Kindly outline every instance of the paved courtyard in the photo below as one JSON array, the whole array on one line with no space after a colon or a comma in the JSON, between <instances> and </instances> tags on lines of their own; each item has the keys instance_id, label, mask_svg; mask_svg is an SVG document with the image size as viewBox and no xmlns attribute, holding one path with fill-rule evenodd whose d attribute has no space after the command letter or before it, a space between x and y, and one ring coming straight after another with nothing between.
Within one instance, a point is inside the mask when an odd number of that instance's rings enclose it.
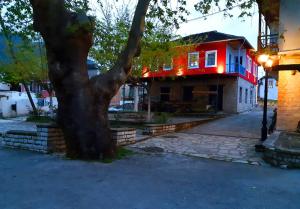
<instances>
[{"instance_id":1,"label":"paved courtyard","mask_svg":"<svg viewBox=\"0 0 300 209\"><path fill-rule=\"evenodd\" d=\"M175 153L198 157L242 163L247 163L255 165L260 165L264 164L259 153L256 153L254 147L259 140L261 123L262 111L258 109L251 112L244 113L213 121L179 133L174 133L162 136L155 137L130 146L132 147L150 151L155 150Z\"/></svg>"}]
</instances>

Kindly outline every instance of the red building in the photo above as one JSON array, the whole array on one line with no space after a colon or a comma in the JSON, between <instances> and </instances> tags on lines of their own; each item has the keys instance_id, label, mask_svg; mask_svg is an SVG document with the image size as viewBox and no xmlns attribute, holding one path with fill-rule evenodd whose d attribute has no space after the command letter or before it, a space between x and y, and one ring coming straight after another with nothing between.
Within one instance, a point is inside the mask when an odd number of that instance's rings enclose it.
<instances>
[{"instance_id":1,"label":"red building","mask_svg":"<svg viewBox=\"0 0 300 209\"><path fill-rule=\"evenodd\" d=\"M144 69L143 79L152 83L151 92L151 100L154 107L161 111L167 110L170 111L190 111L197 112L212 109L232 113L242 112L252 109L256 102L257 68L258 64L250 51L254 50L250 43L242 36L236 36L213 31L209 32L191 35L182 39L192 45L192 50L177 57L172 59L172 63L164 66L157 70Z\"/></svg>"}]
</instances>

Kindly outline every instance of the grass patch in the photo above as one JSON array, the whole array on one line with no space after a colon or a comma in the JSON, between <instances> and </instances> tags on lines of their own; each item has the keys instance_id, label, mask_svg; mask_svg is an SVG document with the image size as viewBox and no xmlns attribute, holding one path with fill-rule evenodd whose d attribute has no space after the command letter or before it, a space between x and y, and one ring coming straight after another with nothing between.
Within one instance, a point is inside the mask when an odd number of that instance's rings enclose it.
<instances>
[{"instance_id":1,"label":"grass patch","mask_svg":"<svg viewBox=\"0 0 300 209\"><path fill-rule=\"evenodd\" d=\"M50 117L48 116L30 116L28 117L27 117L26 121L29 122L44 123L50 123L55 121Z\"/></svg>"},{"instance_id":2,"label":"grass patch","mask_svg":"<svg viewBox=\"0 0 300 209\"><path fill-rule=\"evenodd\" d=\"M101 161L101 162L106 163L111 163L115 160L120 160L126 157L130 156L134 154L134 152L123 147L118 147L116 151L116 157L114 158L106 158Z\"/></svg>"}]
</instances>

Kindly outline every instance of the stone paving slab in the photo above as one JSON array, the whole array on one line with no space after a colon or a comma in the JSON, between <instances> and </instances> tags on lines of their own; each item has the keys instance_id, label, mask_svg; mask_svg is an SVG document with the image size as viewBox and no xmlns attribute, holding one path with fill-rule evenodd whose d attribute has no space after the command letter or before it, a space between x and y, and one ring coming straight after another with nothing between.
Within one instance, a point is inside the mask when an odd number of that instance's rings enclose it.
<instances>
[{"instance_id":1,"label":"stone paving slab","mask_svg":"<svg viewBox=\"0 0 300 209\"><path fill-rule=\"evenodd\" d=\"M250 138L245 138L222 136L218 136L198 134L179 133L170 134L151 138L145 141L140 142L129 146L134 148L143 149L147 149L155 147L162 148L166 152L174 153L203 158L219 160L241 163L256 165L263 165L264 163L261 158L260 154L256 153L254 147L258 140Z\"/></svg>"}]
</instances>

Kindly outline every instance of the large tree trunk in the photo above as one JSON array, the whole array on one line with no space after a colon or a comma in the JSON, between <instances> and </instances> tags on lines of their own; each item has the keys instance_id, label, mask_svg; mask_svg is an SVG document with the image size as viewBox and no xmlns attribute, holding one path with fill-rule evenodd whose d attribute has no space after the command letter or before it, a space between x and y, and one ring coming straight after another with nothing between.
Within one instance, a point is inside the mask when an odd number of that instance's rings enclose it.
<instances>
[{"instance_id":1,"label":"large tree trunk","mask_svg":"<svg viewBox=\"0 0 300 209\"><path fill-rule=\"evenodd\" d=\"M58 123L63 130L65 137L67 148L67 156L74 158L99 159L104 156L114 156L115 145L112 140L108 118L108 106L112 98L117 92L121 85L126 81L127 77L131 70L133 57L139 55L141 38L144 28L144 22L146 13L150 0L139 0L136 10L129 36L127 45L110 71L106 73L89 80L87 70L87 57L89 50L92 45L93 20L85 15L70 12L65 9L63 0L30 0L33 8L34 20L34 26L36 30L40 32L45 42L49 69L49 77L53 85L58 101Z\"/></svg>"}]
</instances>

